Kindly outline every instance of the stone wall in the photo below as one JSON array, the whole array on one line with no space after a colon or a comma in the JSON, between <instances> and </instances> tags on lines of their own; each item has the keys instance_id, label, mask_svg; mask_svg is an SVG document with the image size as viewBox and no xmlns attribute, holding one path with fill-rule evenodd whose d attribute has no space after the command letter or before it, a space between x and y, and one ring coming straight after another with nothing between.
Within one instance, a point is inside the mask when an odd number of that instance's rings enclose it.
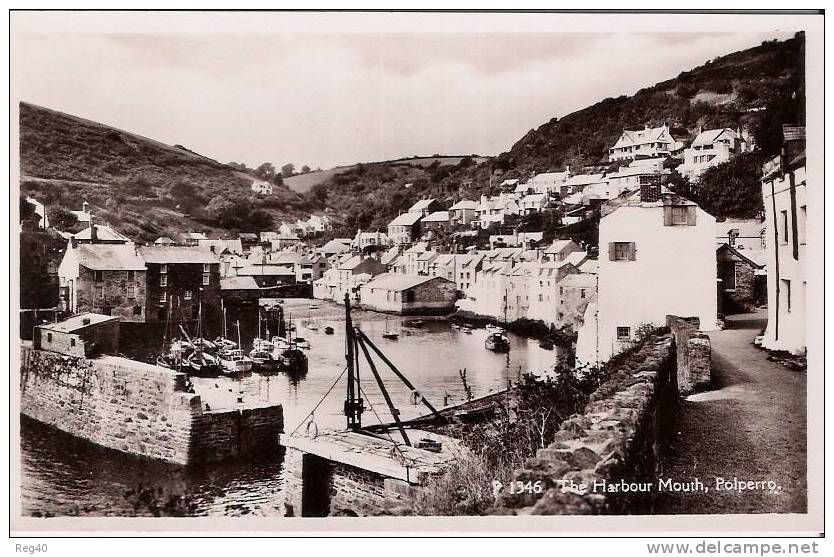
<instances>
[{"instance_id":1,"label":"stone wall","mask_svg":"<svg viewBox=\"0 0 834 557\"><path fill-rule=\"evenodd\" d=\"M281 495L282 512L284 516L367 516L384 514L407 503L415 497L419 487L399 479L386 477L377 473L309 454L295 448L287 447L283 461Z\"/></svg>"},{"instance_id":2,"label":"stone wall","mask_svg":"<svg viewBox=\"0 0 834 557\"><path fill-rule=\"evenodd\" d=\"M283 427L282 408L278 406L247 408L222 412L205 412L199 395L186 392L186 375L168 369L127 359L110 356L88 359L37 350L24 345L21 349L21 413L42 422L102 446L128 453L180 464L216 461L264 449L277 448L278 436Z\"/></svg>"},{"instance_id":3,"label":"stone wall","mask_svg":"<svg viewBox=\"0 0 834 557\"><path fill-rule=\"evenodd\" d=\"M507 485L499 499L495 514L614 514L625 512L647 512L651 511L653 491L639 491L639 485L654 484L659 472L661 448L667 440L677 397L675 382L676 357L671 335L653 336L633 352L616 357L611 364L611 376L591 397L583 412L564 421L552 444L527 461L525 468L516 472L514 479L531 486L540 485L540 492L510 493ZM635 489L610 491L610 486L627 485Z\"/></svg>"},{"instance_id":4,"label":"stone wall","mask_svg":"<svg viewBox=\"0 0 834 557\"><path fill-rule=\"evenodd\" d=\"M677 389L682 394L687 394L706 387L711 383L711 345L709 337L699 331L699 320L695 318L684 318L668 315L667 324L672 332L675 344L677 357Z\"/></svg>"}]
</instances>

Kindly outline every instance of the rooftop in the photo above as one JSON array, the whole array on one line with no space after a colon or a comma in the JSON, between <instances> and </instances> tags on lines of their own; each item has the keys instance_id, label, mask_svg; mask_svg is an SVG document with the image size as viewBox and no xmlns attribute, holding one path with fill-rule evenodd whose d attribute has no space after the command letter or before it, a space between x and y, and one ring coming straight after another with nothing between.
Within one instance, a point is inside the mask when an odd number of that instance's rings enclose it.
<instances>
[{"instance_id":1,"label":"rooftop","mask_svg":"<svg viewBox=\"0 0 834 557\"><path fill-rule=\"evenodd\" d=\"M395 291L403 291L433 280L449 281L442 277L418 275L412 275L397 273L385 273L378 276L363 286L368 288Z\"/></svg>"},{"instance_id":2,"label":"rooftop","mask_svg":"<svg viewBox=\"0 0 834 557\"><path fill-rule=\"evenodd\" d=\"M123 235L107 225L103 225L95 224L97 239L104 241L115 241L130 242L129 238ZM91 232L92 226L91 226L73 235L73 238L81 240L91 240Z\"/></svg>"},{"instance_id":3,"label":"rooftop","mask_svg":"<svg viewBox=\"0 0 834 557\"><path fill-rule=\"evenodd\" d=\"M50 323L39 325L40 328L52 331L70 333L90 327L114 321L118 322L119 318L115 316L111 316L87 312L79 314L57 323Z\"/></svg>"},{"instance_id":4,"label":"rooftop","mask_svg":"<svg viewBox=\"0 0 834 557\"><path fill-rule=\"evenodd\" d=\"M139 254L145 262L155 264L206 264L219 263L217 257L209 251L199 247L173 246L144 246L139 248Z\"/></svg>"},{"instance_id":5,"label":"rooftop","mask_svg":"<svg viewBox=\"0 0 834 557\"><path fill-rule=\"evenodd\" d=\"M75 254L80 265L92 270L121 270L128 271L146 270L145 262L137 253L135 246L131 244L80 244L70 251Z\"/></svg>"},{"instance_id":6,"label":"rooftop","mask_svg":"<svg viewBox=\"0 0 834 557\"><path fill-rule=\"evenodd\" d=\"M423 222L448 222L450 218L449 211L437 211L430 214L423 218Z\"/></svg>"},{"instance_id":7,"label":"rooftop","mask_svg":"<svg viewBox=\"0 0 834 557\"><path fill-rule=\"evenodd\" d=\"M230 276L228 277L222 277L220 281L221 290L259 290L258 284L252 276Z\"/></svg>"},{"instance_id":8,"label":"rooftop","mask_svg":"<svg viewBox=\"0 0 834 557\"><path fill-rule=\"evenodd\" d=\"M388 226L408 226L413 225L419 221L420 221L423 216L422 213L416 212L408 212L400 215L390 222Z\"/></svg>"},{"instance_id":9,"label":"rooftop","mask_svg":"<svg viewBox=\"0 0 834 557\"><path fill-rule=\"evenodd\" d=\"M596 288L597 281L597 277L595 274L585 273L573 273L565 276L558 282L558 286L567 287Z\"/></svg>"},{"instance_id":10,"label":"rooftop","mask_svg":"<svg viewBox=\"0 0 834 557\"><path fill-rule=\"evenodd\" d=\"M410 207L409 212L421 212L428 209L432 204L437 201L433 198L418 200L415 204Z\"/></svg>"}]
</instances>

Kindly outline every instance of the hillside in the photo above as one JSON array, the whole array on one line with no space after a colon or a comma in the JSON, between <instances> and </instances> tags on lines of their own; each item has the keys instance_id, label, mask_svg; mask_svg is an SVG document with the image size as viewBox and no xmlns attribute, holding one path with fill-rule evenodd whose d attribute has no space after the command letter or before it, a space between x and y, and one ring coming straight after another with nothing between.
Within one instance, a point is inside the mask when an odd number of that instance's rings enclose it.
<instances>
[{"instance_id":1,"label":"hillside","mask_svg":"<svg viewBox=\"0 0 834 557\"><path fill-rule=\"evenodd\" d=\"M38 197L53 213L79 208L82 200L88 201L99 220L113 224L130 236L145 240L187 229L221 232L230 224L246 227L244 219L233 221L221 218L223 209L218 201L210 212L211 201L218 197L231 198L236 210L260 211L260 222L296 213L300 200L295 192L276 186L272 196L257 196L250 191L252 178L245 173L193 152L180 145L170 146L154 140L98 123L27 103L20 103L20 139L21 193Z\"/></svg>"},{"instance_id":2,"label":"hillside","mask_svg":"<svg viewBox=\"0 0 834 557\"><path fill-rule=\"evenodd\" d=\"M560 118L555 118L526 134L506 152L479 164L436 165L404 174L392 163L376 163L342 172L315 186L305 195L311 208L322 209L326 207L345 217L345 225L380 229L396 214L421 197L431 196L451 202L462 197L477 199L482 193L495 193L498 183L507 178L525 178L533 173L560 170L569 164L574 172L587 165L605 165L608 147L614 143L623 130L668 124L677 139L692 140L700 127L745 127L754 135L761 157L777 153L782 141L782 123L805 124L804 59L804 35L800 33L788 40L767 42L756 47L717 58L673 78L638 91L635 95L610 98ZM403 189L405 182L413 182L413 188Z\"/></svg>"}]
</instances>

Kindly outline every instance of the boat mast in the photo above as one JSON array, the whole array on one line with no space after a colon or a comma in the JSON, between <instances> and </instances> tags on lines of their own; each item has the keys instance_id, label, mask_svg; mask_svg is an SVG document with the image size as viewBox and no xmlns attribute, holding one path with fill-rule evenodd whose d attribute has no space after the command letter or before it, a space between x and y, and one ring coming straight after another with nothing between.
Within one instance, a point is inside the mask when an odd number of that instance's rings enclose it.
<instances>
[{"instance_id":1,"label":"boat mast","mask_svg":"<svg viewBox=\"0 0 834 557\"><path fill-rule=\"evenodd\" d=\"M226 311L224 301L221 297L222 322L223 330L223 336L224 340L227 339L227 334L226 315Z\"/></svg>"},{"instance_id":2,"label":"boat mast","mask_svg":"<svg viewBox=\"0 0 834 557\"><path fill-rule=\"evenodd\" d=\"M241 349L242 349L241 337L240 330L240 323L238 319L236 323L237 324L238 342L238 348Z\"/></svg>"},{"instance_id":3,"label":"boat mast","mask_svg":"<svg viewBox=\"0 0 834 557\"><path fill-rule=\"evenodd\" d=\"M344 412L347 418L347 428L354 431L361 429L361 416L363 409L363 403L359 386L359 376L356 367L357 360L356 355L356 342L350 312L351 306L348 292L345 296L346 314L345 312L346 350L345 354L347 367L347 395L344 407Z\"/></svg>"}]
</instances>

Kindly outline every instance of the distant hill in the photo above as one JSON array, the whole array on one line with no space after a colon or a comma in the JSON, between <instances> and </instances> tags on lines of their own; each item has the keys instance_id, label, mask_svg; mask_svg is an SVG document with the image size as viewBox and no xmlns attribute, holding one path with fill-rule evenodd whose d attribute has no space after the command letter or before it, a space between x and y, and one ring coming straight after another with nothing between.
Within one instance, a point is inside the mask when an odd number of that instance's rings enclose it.
<instances>
[{"instance_id":1,"label":"distant hill","mask_svg":"<svg viewBox=\"0 0 834 557\"><path fill-rule=\"evenodd\" d=\"M477 199L481 194L496 193L499 182L508 178L527 178L534 173L561 170L568 166L576 173L586 166L606 166L608 149L624 130L668 124L677 139L692 140L700 127L744 127L753 134L761 156L776 153L781 146L781 124L805 124L804 33L799 33L787 41L768 41L756 47L717 58L673 78L642 89L634 95L607 99L532 129L507 150L496 157L472 164L438 165L406 173L397 168L398 161L369 164L336 174L312 187L305 195L311 208L328 209L345 217L345 227L379 228L420 197L430 196L451 202L462 197ZM414 185L410 188L402 187L409 182Z\"/></svg>"},{"instance_id":2,"label":"distant hill","mask_svg":"<svg viewBox=\"0 0 834 557\"><path fill-rule=\"evenodd\" d=\"M329 180L337 174L346 172L352 169L357 165L335 167L331 169L314 171L296 175L283 179L283 183L293 191L303 194L319 184ZM428 167L436 162L441 165L455 165L468 156L444 156L436 155L429 157L417 157L398 159L370 164L405 165L412 165L418 167ZM487 157L470 156L477 164L486 161Z\"/></svg>"},{"instance_id":3,"label":"distant hill","mask_svg":"<svg viewBox=\"0 0 834 557\"><path fill-rule=\"evenodd\" d=\"M274 218L297 212L300 199L289 189L276 186L272 197L252 194L250 187L254 178L246 173L194 152L180 145L170 146L155 140L95 122L28 103L20 103L20 135L21 193L35 196L52 211L79 209L82 201L87 200L101 221L111 223L129 236L149 240L161 235L187 229L221 232L227 230L207 210L209 203L218 196L240 198L242 207L248 205L249 210L261 210Z\"/></svg>"}]
</instances>

